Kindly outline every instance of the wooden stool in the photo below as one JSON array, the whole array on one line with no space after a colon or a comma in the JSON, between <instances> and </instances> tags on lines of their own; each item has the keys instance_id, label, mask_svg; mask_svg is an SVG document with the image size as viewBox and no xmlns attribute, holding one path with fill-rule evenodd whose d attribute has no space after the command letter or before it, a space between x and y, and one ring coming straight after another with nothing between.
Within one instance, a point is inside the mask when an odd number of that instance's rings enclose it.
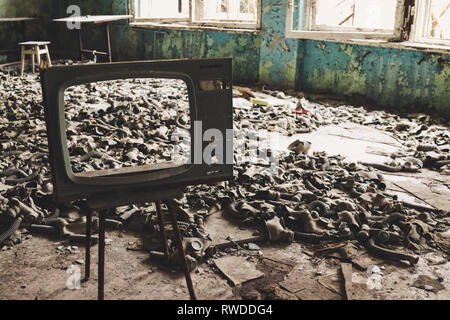
<instances>
[{"instance_id":1,"label":"wooden stool","mask_svg":"<svg viewBox=\"0 0 450 320\"><path fill-rule=\"evenodd\" d=\"M48 63L48 67L51 67L51 61L49 53L48 46L51 43L48 41L29 41L25 42L18 43L21 47L21 74L23 77L25 61L25 57L27 54L31 55L32 65L32 72L35 73L35 60L34 55L36 55L36 59L39 69L41 66L41 55L45 53Z\"/></svg>"}]
</instances>

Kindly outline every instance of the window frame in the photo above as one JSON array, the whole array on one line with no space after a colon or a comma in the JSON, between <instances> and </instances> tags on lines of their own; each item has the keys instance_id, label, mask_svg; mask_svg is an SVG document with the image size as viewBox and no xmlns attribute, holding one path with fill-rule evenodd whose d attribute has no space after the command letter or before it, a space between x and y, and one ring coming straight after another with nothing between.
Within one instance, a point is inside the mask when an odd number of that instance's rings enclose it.
<instances>
[{"instance_id":1,"label":"window frame","mask_svg":"<svg viewBox=\"0 0 450 320\"><path fill-rule=\"evenodd\" d=\"M261 0L256 0L257 2L256 15L257 19L255 23L251 23L240 20L233 21L219 20L200 20L197 18L202 16L202 2L205 0L189 0L189 18L136 18L137 13L136 2L139 0L130 0L131 6L131 12L133 16L131 23L145 26L146 22L150 26L153 24L165 24L168 28L172 25L176 26L195 27L207 27L236 29L259 30L261 27Z\"/></svg>"},{"instance_id":2,"label":"window frame","mask_svg":"<svg viewBox=\"0 0 450 320\"><path fill-rule=\"evenodd\" d=\"M394 31L388 30L372 29L368 29L360 31L354 31L355 28L333 27L327 27L326 30L311 30L314 24L315 10L315 6L316 0L307 0L305 14L305 25L307 26L307 30L294 30L293 28L294 0L287 0L286 29L286 38L293 38L317 40L350 40L354 39L359 40L365 39L372 40L399 41L401 39L402 33L405 8L405 0L397 0L394 27Z\"/></svg>"},{"instance_id":3,"label":"window frame","mask_svg":"<svg viewBox=\"0 0 450 320\"><path fill-rule=\"evenodd\" d=\"M432 0L416 0L416 4L414 10L414 16L415 18L411 29L410 42L421 45L430 45L445 46L450 48L450 40L442 39L434 39L427 36L429 33L431 10L431 4Z\"/></svg>"}]
</instances>

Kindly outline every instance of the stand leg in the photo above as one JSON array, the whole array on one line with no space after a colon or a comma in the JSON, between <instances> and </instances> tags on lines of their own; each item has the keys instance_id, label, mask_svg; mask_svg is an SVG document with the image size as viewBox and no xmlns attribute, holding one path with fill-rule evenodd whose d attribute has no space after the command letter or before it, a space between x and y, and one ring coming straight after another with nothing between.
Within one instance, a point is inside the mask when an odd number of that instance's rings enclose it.
<instances>
[{"instance_id":1,"label":"stand leg","mask_svg":"<svg viewBox=\"0 0 450 320\"><path fill-rule=\"evenodd\" d=\"M169 258L169 254L167 240L166 232L164 226L164 219L162 210L161 205L161 201L156 201L155 204L157 210L158 220L160 230L162 247L163 247L166 260Z\"/></svg>"},{"instance_id":2,"label":"stand leg","mask_svg":"<svg viewBox=\"0 0 450 320\"><path fill-rule=\"evenodd\" d=\"M99 242L98 249L99 247L98 264L98 300L104 300L104 278L105 256L105 214L106 210L99 210Z\"/></svg>"},{"instance_id":3,"label":"stand leg","mask_svg":"<svg viewBox=\"0 0 450 320\"><path fill-rule=\"evenodd\" d=\"M84 281L88 281L90 277L90 272L91 252L91 235L92 215L92 211L93 210L89 209L86 216L86 241L85 258L86 262L85 263L85 277Z\"/></svg>"},{"instance_id":4,"label":"stand leg","mask_svg":"<svg viewBox=\"0 0 450 320\"><path fill-rule=\"evenodd\" d=\"M172 206L169 204L167 204L171 215L172 225L176 235L177 244L179 253L180 253L180 260L182 264L184 271L187 285L191 300L196 300L196 298L191 278L188 265L186 259L185 252L182 241L180 232L176 218L176 216Z\"/></svg>"},{"instance_id":5,"label":"stand leg","mask_svg":"<svg viewBox=\"0 0 450 320\"><path fill-rule=\"evenodd\" d=\"M79 41L80 57L81 61L85 60L84 59L84 55L82 51L83 49L83 45L82 38L81 29L82 28L78 29L78 37Z\"/></svg>"},{"instance_id":6,"label":"stand leg","mask_svg":"<svg viewBox=\"0 0 450 320\"><path fill-rule=\"evenodd\" d=\"M22 77L24 73L25 59L25 52L24 54L25 49L24 46L21 46L21 75Z\"/></svg>"},{"instance_id":7,"label":"stand leg","mask_svg":"<svg viewBox=\"0 0 450 320\"><path fill-rule=\"evenodd\" d=\"M111 49L110 37L109 28L109 23L106 23L106 30L107 38L108 54L109 62L112 62Z\"/></svg>"}]
</instances>

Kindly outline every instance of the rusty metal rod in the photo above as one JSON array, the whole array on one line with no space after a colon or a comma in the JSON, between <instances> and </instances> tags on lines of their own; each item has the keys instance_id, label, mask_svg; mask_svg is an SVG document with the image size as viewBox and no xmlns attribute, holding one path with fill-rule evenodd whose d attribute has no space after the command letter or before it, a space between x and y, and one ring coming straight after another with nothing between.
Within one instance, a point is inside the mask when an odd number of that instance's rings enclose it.
<instances>
[{"instance_id":1,"label":"rusty metal rod","mask_svg":"<svg viewBox=\"0 0 450 320\"><path fill-rule=\"evenodd\" d=\"M94 54L99 55L103 55L108 56L108 53L100 51L93 50L83 49L82 48L81 52Z\"/></svg>"},{"instance_id":2,"label":"rusty metal rod","mask_svg":"<svg viewBox=\"0 0 450 320\"><path fill-rule=\"evenodd\" d=\"M262 235L260 236L255 236L250 238L239 240L229 240L229 242L220 243L214 246L217 249L223 249L228 248L234 246L242 246L240 245L256 242L262 242L269 241L269 239L268 235Z\"/></svg>"},{"instance_id":3,"label":"rusty metal rod","mask_svg":"<svg viewBox=\"0 0 450 320\"><path fill-rule=\"evenodd\" d=\"M187 285L191 300L197 300L195 294L187 262L184 247L182 241L180 230L177 222L175 212L173 208L173 206L168 203L168 206L171 217L173 229L175 232L176 239L179 253L180 257L180 261L182 264L184 271Z\"/></svg>"},{"instance_id":4,"label":"rusty metal rod","mask_svg":"<svg viewBox=\"0 0 450 320\"><path fill-rule=\"evenodd\" d=\"M112 61L111 46L110 35L109 28L109 24L107 21L106 26L106 30L107 42L108 56L110 64Z\"/></svg>"}]
</instances>

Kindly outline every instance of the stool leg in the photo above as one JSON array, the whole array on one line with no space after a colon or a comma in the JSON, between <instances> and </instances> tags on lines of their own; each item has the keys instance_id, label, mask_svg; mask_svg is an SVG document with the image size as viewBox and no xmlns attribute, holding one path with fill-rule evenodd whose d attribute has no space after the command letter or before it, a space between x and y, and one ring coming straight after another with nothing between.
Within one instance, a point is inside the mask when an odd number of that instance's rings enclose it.
<instances>
[{"instance_id":1,"label":"stool leg","mask_svg":"<svg viewBox=\"0 0 450 320\"><path fill-rule=\"evenodd\" d=\"M25 59L25 55L24 50L25 52L24 46L21 46L21 75L22 77L24 73Z\"/></svg>"},{"instance_id":2,"label":"stool leg","mask_svg":"<svg viewBox=\"0 0 450 320\"><path fill-rule=\"evenodd\" d=\"M41 66L41 64L40 51L39 46L36 46L35 49L36 56L36 60L38 68L38 71Z\"/></svg>"},{"instance_id":3,"label":"stool leg","mask_svg":"<svg viewBox=\"0 0 450 320\"><path fill-rule=\"evenodd\" d=\"M32 72L34 75L35 71L35 55L33 54L31 54L32 66Z\"/></svg>"},{"instance_id":4,"label":"stool leg","mask_svg":"<svg viewBox=\"0 0 450 320\"><path fill-rule=\"evenodd\" d=\"M167 239L166 232L164 226L164 219L161 207L161 201L156 201L155 204L157 210L158 220L160 231L161 239L161 243L164 250L164 253L166 260L169 258Z\"/></svg>"},{"instance_id":5,"label":"stool leg","mask_svg":"<svg viewBox=\"0 0 450 320\"><path fill-rule=\"evenodd\" d=\"M176 218L176 216L172 206L169 204L167 204L171 215L172 225L176 236L177 244L181 262L184 270L185 276L186 281L191 300L196 300L196 298L191 278L188 266L186 259L185 252L183 245L179 228Z\"/></svg>"},{"instance_id":6,"label":"stool leg","mask_svg":"<svg viewBox=\"0 0 450 320\"><path fill-rule=\"evenodd\" d=\"M92 215L92 211L90 208L87 213L86 220L86 242L85 261L86 259L85 268L85 276L84 281L88 281L90 277L90 272L91 252L91 235Z\"/></svg>"},{"instance_id":7,"label":"stool leg","mask_svg":"<svg viewBox=\"0 0 450 320\"><path fill-rule=\"evenodd\" d=\"M98 300L104 300L104 278L105 256L105 216L106 210L99 210L99 241L98 272Z\"/></svg>"},{"instance_id":8,"label":"stool leg","mask_svg":"<svg viewBox=\"0 0 450 320\"><path fill-rule=\"evenodd\" d=\"M47 45L45 45L46 51L46 55L48 63L48 67L51 67L52 65L50 57L49 50Z\"/></svg>"}]
</instances>

